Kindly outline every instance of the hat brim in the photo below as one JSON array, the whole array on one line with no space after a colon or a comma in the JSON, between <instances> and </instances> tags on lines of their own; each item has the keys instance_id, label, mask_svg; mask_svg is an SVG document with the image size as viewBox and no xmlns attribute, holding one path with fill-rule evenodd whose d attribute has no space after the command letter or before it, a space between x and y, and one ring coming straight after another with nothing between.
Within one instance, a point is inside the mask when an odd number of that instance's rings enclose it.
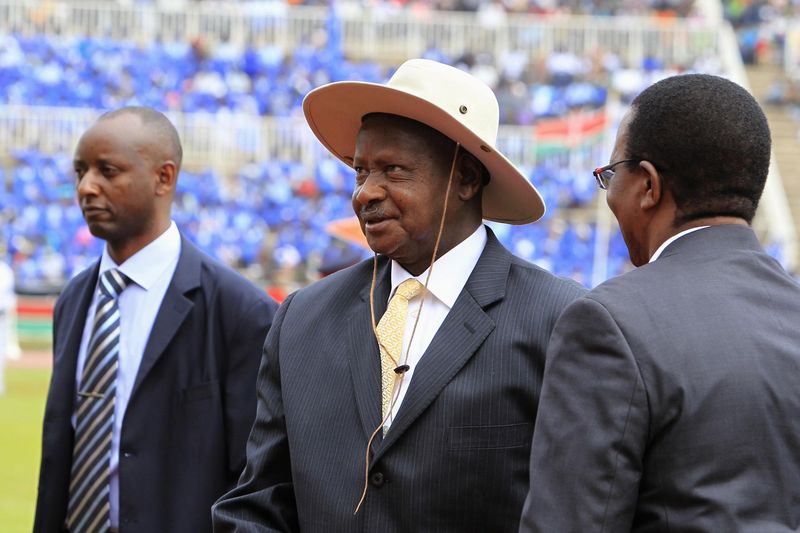
<instances>
[{"instance_id":1,"label":"hat brim","mask_svg":"<svg viewBox=\"0 0 800 533\"><path fill-rule=\"evenodd\" d=\"M362 117L370 113L387 113L414 119L435 129L458 143L484 164L491 176L490 183L483 189L483 218L509 224L526 224L540 219L545 214L545 204L539 192L515 166L487 140L482 139L454 118L446 111L428 101L406 92L379 84L364 82L336 82L314 89L304 99L303 108L308 124L315 135L331 153L348 165L352 167L356 138L361 126Z\"/></svg>"}]
</instances>

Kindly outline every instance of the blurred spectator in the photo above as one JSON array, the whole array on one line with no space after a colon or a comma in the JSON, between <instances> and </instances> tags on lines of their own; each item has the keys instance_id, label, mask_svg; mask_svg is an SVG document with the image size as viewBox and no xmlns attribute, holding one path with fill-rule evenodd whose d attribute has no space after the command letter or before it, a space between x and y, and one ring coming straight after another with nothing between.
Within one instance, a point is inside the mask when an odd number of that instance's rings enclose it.
<instances>
[{"instance_id":1,"label":"blurred spectator","mask_svg":"<svg viewBox=\"0 0 800 533\"><path fill-rule=\"evenodd\" d=\"M13 271L6 262L0 259L0 395L5 394L5 368L7 360L14 348L11 344L15 344L15 338L12 334L12 328L14 324L13 316L16 309L16 299L14 277Z\"/></svg>"},{"instance_id":2,"label":"blurred spectator","mask_svg":"<svg viewBox=\"0 0 800 533\"><path fill-rule=\"evenodd\" d=\"M723 0L725 17L729 20L736 30L743 60L747 64L766 63L782 64L787 29L791 21L796 19L800 12L800 4L794 1L788 2L784 0Z\"/></svg>"}]
</instances>

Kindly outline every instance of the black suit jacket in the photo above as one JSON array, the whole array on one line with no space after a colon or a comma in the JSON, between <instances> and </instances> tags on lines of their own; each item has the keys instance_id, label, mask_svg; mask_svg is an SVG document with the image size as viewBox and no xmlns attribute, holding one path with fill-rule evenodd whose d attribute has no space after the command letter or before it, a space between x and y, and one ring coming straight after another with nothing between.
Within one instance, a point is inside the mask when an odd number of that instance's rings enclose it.
<instances>
[{"instance_id":1,"label":"black suit jacket","mask_svg":"<svg viewBox=\"0 0 800 533\"><path fill-rule=\"evenodd\" d=\"M467 283L414 372L407 394L386 437L375 441L369 467L370 486L362 510L353 516L365 480L365 451L368 438L380 422L380 354L370 326L369 294L372 260L335 274L293 295L281 306L266 344L259 378L257 419L248 442L248 464L237 487L215 505L215 531L394 532L454 531L502 532L516 530L528 480L528 457L546 345L561 309L585 291L578 284L558 278L511 255L489 231L488 242ZM377 318L384 314L390 286L390 263L384 256L380 262L375 300Z\"/></svg>"},{"instance_id":2,"label":"black suit jacket","mask_svg":"<svg viewBox=\"0 0 800 533\"><path fill-rule=\"evenodd\" d=\"M119 516L121 533L195 533L211 530L210 509L215 499L234 485L244 466L245 443L255 414L255 384L261 351L276 305L266 294L232 270L212 260L183 238L180 259L155 320L122 424L119 465ZM54 314L54 365L44 418L42 456L34 533L62 532L66 515L73 440L71 417L74 411L76 362L86 315L97 281L99 262L70 281L57 301Z\"/></svg>"},{"instance_id":3,"label":"black suit jacket","mask_svg":"<svg viewBox=\"0 0 800 533\"><path fill-rule=\"evenodd\" d=\"M698 230L671 243L658 260L604 284L570 306L558 322L550 346L533 443L530 494L526 502L521 531L558 532L731 532L776 533L800 530L800 287L762 250L750 227L730 225Z\"/></svg>"}]
</instances>

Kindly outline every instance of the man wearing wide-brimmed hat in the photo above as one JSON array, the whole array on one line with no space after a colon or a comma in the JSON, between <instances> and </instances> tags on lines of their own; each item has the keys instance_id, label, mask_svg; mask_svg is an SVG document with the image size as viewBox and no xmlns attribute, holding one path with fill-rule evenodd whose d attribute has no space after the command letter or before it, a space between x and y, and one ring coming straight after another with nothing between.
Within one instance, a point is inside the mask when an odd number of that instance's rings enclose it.
<instances>
[{"instance_id":1,"label":"man wearing wide-brimmed hat","mask_svg":"<svg viewBox=\"0 0 800 533\"><path fill-rule=\"evenodd\" d=\"M265 346L260 378L258 414L248 445L248 463L238 486L216 504L214 512L216 531L316 531L325 532L516 531L528 483L528 459L545 351L553 324L563 308L583 290L515 257L500 244L482 218L518 225L535 221L545 212L539 193L495 147L499 115L496 97L486 85L460 70L431 61L413 59L403 64L386 85L356 82L335 82L312 91L303 102L306 118L316 136L334 154L356 170L353 206L375 258L334 274L288 298L279 312Z\"/></svg>"}]
</instances>

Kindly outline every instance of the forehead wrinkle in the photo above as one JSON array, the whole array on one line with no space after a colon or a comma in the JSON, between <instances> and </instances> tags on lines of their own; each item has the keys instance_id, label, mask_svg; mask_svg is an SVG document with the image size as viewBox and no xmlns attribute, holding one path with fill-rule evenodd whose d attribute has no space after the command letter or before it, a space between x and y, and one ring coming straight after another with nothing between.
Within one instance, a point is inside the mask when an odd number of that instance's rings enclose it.
<instances>
[{"instance_id":1,"label":"forehead wrinkle","mask_svg":"<svg viewBox=\"0 0 800 533\"><path fill-rule=\"evenodd\" d=\"M384 163L401 159L408 159L417 154L417 146L414 146L419 140L393 129L374 128L376 129L363 130L359 134L354 156L354 161L362 161L367 158L372 161Z\"/></svg>"},{"instance_id":2,"label":"forehead wrinkle","mask_svg":"<svg viewBox=\"0 0 800 533\"><path fill-rule=\"evenodd\" d=\"M74 154L74 158L80 158L81 154L90 155L95 160L112 158L116 160L125 157L131 158L137 152L134 143L136 134L122 134L120 126L100 120L90 127L80 139Z\"/></svg>"},{"instance_id":3,"label":"forehead wrinkle","mask_svg":"<svg viewBox=\"0 0 800 533\"><path fill-rule=\"evenodd\" d=\"M450 155L448 150L445 163L444 158L445 151L439 146L440 140L439 135L433 135L421 125L386 119L387 125L376 124L384 121L383 117L369 117L372 127L365 125L359 133L359 140L363 141L362 132L369 132L371 136L366 144L372 152L370 160L380 163L386 163L399 162L409 169L416 168L429 163L435 166L450 162ZM364 158L363 150L356 159L361 162ZM356 143L357 152L361 142ZM380 146L376 149L375 144L379 142Z\"/></svg>"}]
</instances>

